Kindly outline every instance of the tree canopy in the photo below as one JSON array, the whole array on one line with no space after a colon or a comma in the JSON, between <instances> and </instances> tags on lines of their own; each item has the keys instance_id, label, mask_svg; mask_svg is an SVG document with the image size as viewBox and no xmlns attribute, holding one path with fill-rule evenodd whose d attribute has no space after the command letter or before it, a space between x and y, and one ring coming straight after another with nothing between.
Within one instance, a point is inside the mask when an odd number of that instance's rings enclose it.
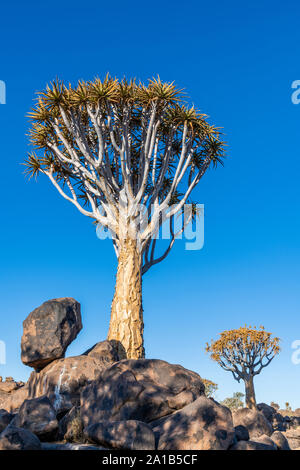
<instances>
[{"instance_id":1,"label":"tree canopy","mask_svg":"<svg viewBox=\"0 0 300 470\"><path fill-rule=\"evenodd\" d=\"M221 403L222 405L227 407L234 411L240 408L243 408L244 404L243 399L245 396L243 393L239 392L235 392L232 397L225 398Z\"/></svg>"},{"instance_id":2,"label":"tree canopy","mask_svg":"<svg viewBox=\"0 0 300 470\"><path fill-rule=\"evenodd\" d=\"M258 328L249 326L245 326L238 329L226 330L219 334L220 338L207 344L206 348L206 352L210 353L212 359L218 363L224 370L232 372L234 378L238 381L246 376L253 376L259 374L263 368L267 366L280 351L279 342L279 338L271 336L273 335L266 331L263 326Z\"/></svg>"},{"instance_id":3,"label":"tree canopy","mask_svg":"<svg viewBox=\"0 0 300 470\"><path fill-rule=\"evenodd\" d=\"M147 85L133 80L120 80L107 76L102 81L99 77L92 81L80 81L77 86L66 85L58 79L37 94L37 102L30 115L31 122L30 139L33 149L25 161L27 176L34 177L41 173L47 176L61 195L75 206L83 214L93 219L112 233L115 250L118 257L121 239L128 236L128 225L120 229L121 208L126 208L125 218L137 238L139 248L144 257L143 272L164 258L172 247L177 234L171 230L171 238L169 246L161 256L156 256L154 237L162 223L160 214L168 206L172 206L165 218L172 225L175 216L187 202L195 208L191 193L209 166L221 163L224 156L224 143L219 129L209 123L206 115L187 104L185 94L172 83L163 83L159 78L150 80ZM137 219L137 213L140 205L153 208L142 222Z\"/></svg>"}]
</instances>

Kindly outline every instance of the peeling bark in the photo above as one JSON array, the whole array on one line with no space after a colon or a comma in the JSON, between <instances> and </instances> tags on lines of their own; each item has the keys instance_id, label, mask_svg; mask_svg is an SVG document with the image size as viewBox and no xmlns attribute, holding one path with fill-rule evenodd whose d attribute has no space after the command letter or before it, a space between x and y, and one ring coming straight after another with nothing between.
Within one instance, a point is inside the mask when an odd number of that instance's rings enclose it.
<instances>
[{"instance_id":1,"label":"peeling bark","mask_svg":"<svg viewBox=\"0 0 300 470\"><path fill-rule=\"evenodd\" d=\"M119 355L120 359L138 359L145 357L143 342L143 334L144 328L143 319L142 296L141 257L140 253L137 246L136 240L128 238L122 242L119 258L115 291L111 311L111 316L108 337L109 340L114 342Z\"/></svg>"},{"instance_id":2,"label":"peeling bark","mask_svg":"<svg viewBox=\"0 0 300 470\"><path fill-rule=\"evenodd\" d=\"M246 399L246 407L252 409L256 409L256 402L254 386L253 380L253 376L248 377L250 378L245 379L245 383Z\"/></svg>"}]
</instances>

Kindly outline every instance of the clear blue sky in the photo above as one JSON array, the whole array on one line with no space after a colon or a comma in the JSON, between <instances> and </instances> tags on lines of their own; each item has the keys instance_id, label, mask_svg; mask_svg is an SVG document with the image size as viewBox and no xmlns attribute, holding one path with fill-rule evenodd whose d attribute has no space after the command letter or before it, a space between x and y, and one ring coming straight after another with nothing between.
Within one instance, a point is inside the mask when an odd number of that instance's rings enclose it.
<instances>
[{"instance_id":1,"label":"clear blue sky","mask_svg":"<svg viewBox=\"0 0 300 470\"><path fill-rule=\"evenodd\" d=\"M219 383L218 399L244 389L206 356L204 350L205 342L223 330L246 324L261 324L282 338L282 354L256 379L257 399L263 401L289 402L295 407L300 407L300 367L291 363L291 342L300 338L300 227L299 220L300 198L299 182L300 166L300 107L291 103L291 83L300 78L300 31L299 24L300 6L298 1L256 0L247 3L236 0L197 1L105 2L92 0L85 2L63 0L59 2L18 1L1 5L0 52L0 78L7 84L7 104L0 107L1 203L0 339L7 343L7 366L0 365L0 375L11 375L18 379L27 379L31 370L20 362L20 343L23 319L44 300L71 295L81 302L84 328L68 351L68 355L79 354L106 336L115 280L116 260L110 241L98 241L91 222L60 197L44 177L36 183L26 181L20 165L28 150L26 113L30 110L35 92L57 76L72 82L106 74L146 79L158 73L164 81L175 80L178 86L186 88L196 106L209 115L212 122L224 128L228 145L228 156L224 167L207 173L197 189L198 202L205 204L205 245L202 251L186 251L180 241L167 260L147 273L144 278L145 341L147 356L182 364Z\"/></svg>"}]
</instances>

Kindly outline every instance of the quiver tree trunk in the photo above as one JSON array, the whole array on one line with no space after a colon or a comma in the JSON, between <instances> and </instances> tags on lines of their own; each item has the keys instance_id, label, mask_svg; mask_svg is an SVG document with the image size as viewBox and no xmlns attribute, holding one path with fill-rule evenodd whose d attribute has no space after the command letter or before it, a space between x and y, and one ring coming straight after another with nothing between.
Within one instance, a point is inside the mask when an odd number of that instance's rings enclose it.
<instances>
[{"instance_id":1,"label":"quiver tree trunk","mask_svg":"<svg viewBox=\"0 0 300 470\"><path fill-rule=\"evenodd\" d=\"M136 240L128 238L122 242L119 254L118 266L115 290L111 311L111 316L108 336L108 340L113 341L118 352L120 359L138 359L144 357L143 334L144 327L143 320L142 295L141 256L137 246Z\"/></svg>"},{"instance_id":2,"label":"quiver tree trunk","mask_svg":"<svg viewBox=\"0 0 300 470\"><path fill-rule=\"evenodd\" d=\"M253 376L251 376L246 379L244 379L245 383L246 401L246 407L251 409L255 409L256 407L256 403L255 392L254 387Z\"/></svg>"}]
</instances>

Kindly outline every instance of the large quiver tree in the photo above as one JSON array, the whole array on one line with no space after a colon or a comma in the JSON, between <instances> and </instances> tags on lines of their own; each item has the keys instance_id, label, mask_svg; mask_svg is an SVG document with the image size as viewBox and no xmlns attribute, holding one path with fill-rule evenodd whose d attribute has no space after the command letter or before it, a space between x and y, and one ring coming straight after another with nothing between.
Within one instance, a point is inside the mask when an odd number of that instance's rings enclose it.
<instances>
[{"instance_id":1,"label":"large quiver tree","mask_svg":"<svg viewBox=\"0 0 300 470\"><path fill-rule=\"evenodd\" d=\"M211 164L216 165L223 157L224 148L218 129L208 123L204 115L183 103L181 93L173 84L163 83L159 80L150 80L148 86L106 77L103 81L97 79L92 82L81 82L74 88L57 81L38 94L37 103L30 115L32 122L30 137L34 149L25 162L29 176L35 176L39 173L46 175L61 195L75 206L82 214L91 218L111 233L115 250L119 261L108 338L115 341L121 357L139 358L144 356L143 337L142 276L150 267L163 260L170 251L177 236L196 213L195 205L191 199L191 193ZM163 222L170 224L170 240L164 252L157 254L157 234ZM179 232L174 230L174 217L182 211L186 203L191 203L192 210L189 216L183 218Z\"/></svg>"}]
</instances>

